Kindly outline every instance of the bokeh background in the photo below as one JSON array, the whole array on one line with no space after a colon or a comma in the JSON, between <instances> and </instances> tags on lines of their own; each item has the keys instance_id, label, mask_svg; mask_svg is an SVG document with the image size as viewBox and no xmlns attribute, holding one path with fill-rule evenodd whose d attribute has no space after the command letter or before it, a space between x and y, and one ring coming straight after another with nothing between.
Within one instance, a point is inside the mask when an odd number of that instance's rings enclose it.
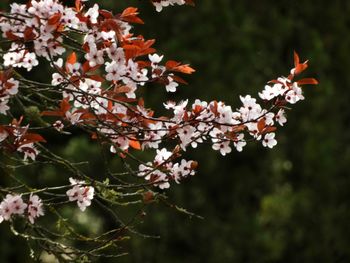
<instances>
[{"instance_id":1,"label":"bokeh background","mask_svg":"<svg viewBox=\"0 0 350 263\"><path fill-rule=\"evenodd\" d=\"M191 218L161 205L151 205L145 210L147 214L138 228L144 233L160 235L160 239L143 238L136 235L122 245L131 255L115 260L100 260L100 262L167 262L171 263L184 262L350 262L350 86L350 1L340 0L327 1L305 0L296 1L284 0L275 1L267 0L198 0L195 7L179 7L167 8L159 15L146 0L111 1L107 0L92 1L116 12L129 5L138 6L146 24L134 29L148 38L157 38L156 48L167 58L187 62L197 69L197 73L188 78L190 85L181 87L177 96L167 94L158 86L143 91L147 105L160 108L161 103L167 99L194 98L223 100L232 105L240 106L239 95L249 94L256 96L266 82L279 76L288 74L293 62L292 56L295 49L303 59L310 59L310 68L306 74L316 77L321 85L305 87L306 100L298 104L288 115L288 124L277 133L278 145L272 150L267 150L257 143L250 144L243 153L234 152L224 158L205 145L187 154L200 162L198 175L167 191L170 200L204 217L204 220ZM0 225L0 262L30 262L25 242L13 236L5 225ZM91 160L90 173L99 174L99 163L95 149L86 137L77 136L55 149L71 158ZM65 177L52 167L30 172L33 182L50 177L53 183L58 176ZM98 220L98 215L86 214L85 216L77 215L78 221L87 229L105 223ZM0 8L6 9L10 1L1 0ZM128 213L121 211L121 218Z\"/></svg>"}]
</instances>

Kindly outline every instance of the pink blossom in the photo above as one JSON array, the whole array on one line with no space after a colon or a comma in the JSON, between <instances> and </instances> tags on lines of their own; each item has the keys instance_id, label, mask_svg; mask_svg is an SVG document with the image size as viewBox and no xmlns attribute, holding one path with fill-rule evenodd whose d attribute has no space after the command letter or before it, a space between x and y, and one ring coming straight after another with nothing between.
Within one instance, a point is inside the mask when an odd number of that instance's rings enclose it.
<instances>
[{"instance_id":1,"label":"pink blossom","mask_svg":"<svg viewBox=\"0 0 350 263\"><path fill-rule=\"evenodd\" d=\"M215 150L219 150L222 155L225 156L226 154L231 152L232 150L230 146L228 145L230 145L230 141L224 141L217 143L213 144L212 148Z\"/></svg>"},{"instance_id":2,"label":"pink blossom","mask_svg":"<svg viewBox=\"0 0 350 263\"><path fill-rule=\"evenodd\" d=\"M35 161L36 157L39 153L39 151L35 148L34 143L27 143L22 145L16 149L18 150L16 151L24 153L24 161L27 161L28 158L32 159L32 161Z\"/></svg>"},{"instance_id":3,"label":"pink blossom","mask_svg":"<svg viewBox=\"0 0 350 263\"><path fill-rule=\"evenodd\" d=\"M265 135L262 141L263 146L266 147L273 148L276 144L277 146L277 141L275 139L275 133L269 133Z\"/></svg>"},{"instance_id":4,"label":"pink blossom","mask_svg":"<svg viewBox=\"0 0 350 263\"><path fill-rule=\"evenodd\" d=\"M11 219L12 215L23 215L26 208L27 208L27 204L24 203L22 197L19 195L15 195L7 194L5 199L0 203L0 215L2 219L7 221Z\"/></svg>"},{"instance_id":5,"label":"pink blossom","mask_svg":"<svg viewBox=\"0 0 350 263\"><path fill-rule=\"evenodd\" d=\"M91 205L91 202L94 196L94 188L91 186L84 186L85 182L83 181L78 181L72 178L69 179L73 186L74 187L66 192L66 193L69 198L69 201L77 201L77 204L81 211L85 211L86 207Z\"/></svg>"},{"instance_id":6,"label":"pink blossom","mask_svg":"<svg viewBox=\"0 0 350 263\"><path fill-rule=\"evenodd\" d=\"M97 19L99 15L99 8L98 4L96 4L85 13L85 17L88 17L91 22L91 23L95 24L97 23Z\"/></svg>"},{"instance_id":7,"label":"pink blossom","mask_svg":"<svg viewBox=\"0 0 350 263\"><path fill-rule=\"evenodd\" d=\"M287 122L287 121L285 113L286 112L282 109L281 108L275 116L276 121L282 126L285 125L283 124Z\"/></svg>"},{"instance_id":8,"label":"pink blossom","mask_svg":"<svg viewBox=\"0 0 350 263\"><path fill-rule=\"evenodd\" d=\"M168 76L167 81L168 79L168 84L166 86L166 91L169 92L176 92L176 89L178 85L179 84L175 82L172 77Z\"/></svg>"},{"instance_id":9,"label":"pink blossom","mask_svg":"<svg viewBox=\"0 0 350 263\"><path fill-rule=\"evenodd\" d=\"M42 201L39 197L39 196L31 194L29 199L28 206L28 218L31 223L34 224L34 219L44 215L44 213Z\"/></svg>"}]
</instances>

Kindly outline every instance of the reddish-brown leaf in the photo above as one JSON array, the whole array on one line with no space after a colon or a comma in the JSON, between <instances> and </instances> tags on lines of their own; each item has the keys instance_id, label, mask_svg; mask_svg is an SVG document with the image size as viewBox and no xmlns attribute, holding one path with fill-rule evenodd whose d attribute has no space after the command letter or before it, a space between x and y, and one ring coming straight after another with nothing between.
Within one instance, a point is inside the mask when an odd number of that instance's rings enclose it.
<instances>
[{"instance_id":1,"label":"reddish-brown leaf","mask_svg":"<svg viewBox=\"0 0 350 263\"><path fill-rule=\"evenodd\" d=\"M308 66L307 62L309 61L302 62L304 63L300 63L299 55L294 50L294 75L297 75L304 71Z\"/></svg>"},{"instance_id":2,"label":"reddish-brown leaf","mask_svg":"<svg viewBox=\"0 0 350 263\"><path fill-rule=\"evenodd\" d=\"M91 72L95 71L96 70L101 67L101 65L97 65L93 67L90 67L89 62L87 61L83 63L82 69L84 73Z\"/></svg>"},{"instance_id":3,"label":"reddish-brown leaf","mask_svg":"<svg viewBox=\"0 0 350 263\"><path fill-rule=\"evenodd\" d=\"M35 38L35 34L33 32L33 28L31 27L26 27L25 31L24 32L24 39L25 41L32 40Z\"/></svg>"},{"instance_id":4,"label":"reddish-brown leaf","mask_svg":"<svg viewBox=\"0 0 350 263\"><path fill-rule=\"evenodd\" d=\"M86 77L93 80L100 82L104 82L105 79L99 75L87 75Z\"/></svg>"},{"instance_id":5,"label":"reddish-brown leaf","mask_svg":"<svg viewBox=\"0 0 350 263\"><path fill-rule=\"evenodd\" d=\"M104 31L108 31L112 30L116 32L117 35L121 30L120 25L115 19L111 18L112 19L105 19L101 25L101 30Z\"/></svg>"},{"instance_id":6,"label":"reddish-brown leaf","mask_svg":"<svg viewBox=\"0 0 350 263\"><path fill-rule=\"evenodd\" d=\"M133 23L144 24L144 22L136 15L140 14L138 13L138 9L134 7L127 7L122 13L120 17L123 20L127 22Z\"/></svg>"},{"instance_id":7,"label":"reddish-brown leaf","mask_svg":"<svg viewBox=\"0 0 350 263\"><path fill-rule=\"evenodd\" d=\"M168 70L172 70L176 67L180 65L181 65L181 63L176 61L170 60L168 61L167 61L165 65Z\"/></svg>"},{"instance_id":8,"label":"reddish-brown leaf","mask_svg":"<svg viewBox=\"0 0 350 263\"><path fill-rule=\"evenodd\" d=\"M141 145L139 141L135 140L129 140L129 146L137 150L141 150Z\"/></svg>"},{"instance_id":9,"label":"reddish-brown leaf","mask_svg":"<svg viewBox=\"0 0 350 263\"><path fill-rule=\"evenodd\" d=\"M295 50L294 53L294 66L297 67L299 65L300 61L299 56Z\"/></svg>"},{"instance_id":10,"label":"reddish-brown leaf","mask_svg":"<svg viewBox=\"0 0 350 263\"><path fill-rule=\"evenodd\" d=\"M87 113L83 113L79 119L84 120L92 120L96 119L96 116L94 114L86 112Z\"/></svg>"},{"instance_id":11,"label":"reddish-brown leaf","mask_svg":"<svg viewBox=\"0 0 350 263\"><path fill-rule=\"evenodd\" d=\"M306 84L313 85L317 85L318 83L318 81L316 79L312 78L306 78L302 79L296 82L300 85L308 85Z\"/></svg>"},{"instance_id":12,"label":"reddish-brown leaf","mask_svg":"<svg viewBox=\"0 0 350 263\"><path fill-rule=\"evenodd\" d=\"M28 143L28 141L33 142L46 142L46 141L41 135L33 133L29 133L25 134L22 138L26 140L26 143Z\"/></svg>"},{"instance_id":13,"label":"reddish-brown leaf","mask_svg":"<svg viewBox=\"0 0 350 263\"><path fill-rule=\"evenodd\" d=\"M11 40L15 41L19 39L19 37L12 33L14 32L10 31L6 31L5 35L6 33L6 39L7 37L10 41Z\"/></svg>"},{"instance_id":14,"label":"reddish-brown leaf","mask_svg":"<svg viewBox=\"0 0 350 263\"><path fill-rule=\"evenodd\" d=\"M49 18L48 20L48 24L52 26L58 25L58 23L59 23L62 16L63 15L59 12L57 13L56 13Z\"/></svg>"},{"instance_id":15,"label":"reddish-brown leaf","mask_svg":"<svg viewBox=\"0 0 350 263\"><path fill-rule=\"evenodd\" d=\"M71 108L71 104L70 106L68 99L63 99L60 104L60 110L64 113L65 113Z\"/></svg>"},{"instance_id":16,"label":"reddish-brown leaf","mask_svg":"<svg viewBox=\"0 0 350 263\"><path fill-rule=\"evenodd\" d=\"M99 10L99 14L103 16L104 18L109 19L113 18L113 14L110 12L106 10Z\"/></svg>"},{"instance_id":17,"label":"reddish-brown leaf","mask_svg":"<svg viewBox=\"0 0 350 263\"><path fill-rule=\"evenodd\" d=\"M244 131L246 128L246 126L242 124L243 125L240 125L232 127L232 132L237 133Z\"/></svg>"},{"instance_id":18,"label":"reddish-brown leaf","mask_svg":"<svg viewBox=\"0 0 350 263\"><path fill-rule=\"evenodd\" d=\"M266 127L266 123L265 118L262 118L258 121L257 126L259 133L261 133L264 129Z\"/></svg>"},{"instance_id":19,"label":"reddish-brown leaf","mask_svg":"<svg viewBox=\"0 0 350 263\"><path fill-rule=\"evenodd\" d=\"M178 76L174 75L172 75L171 77L174 81L175 79L175 82L187 85L189 83L185 81L185 80Z\"/></svg>"},{"instance_id":20,"label":"reddish-brown leaf","mask_svg":"<svg viewBox=\"0 0 350 263\"><path fill-rule=\"evenodd\" d=\"M44 111L40 113L42 114L40 115L45 116L53 116L58 117L56 116L63 117L65 114L63 112L59 111Z\"/></svg>"},{"instance_id":21,"label":"reddish-brown leaf","mask_svg":"<svg viewBox=\"0 0 350 263\"><path fill-rule=\"evenodd\" d=\"M181 65L181 63L180 62L169 60L171 61L167 61L165 65L167 69L167 70L171 71L175 71L180 72L186 74L191 74L196 71L187 64Z\"/></svg>"},{"instance_id":22,"label":"reddish-brown leaf","mask_svg":"<svg viewBox=\"0 0 350 263\"><path fill-rule=\"evenodd\" d=\"M127 60L133 58L137 57L139 55L140 47L135 45L124 45L123 48L125 52L125 56Z\"/></svg>"},{"instance_id":23,"label":"reddish-brown leaf","mask_svg":"<svg viewBox=\"0 0 350 263\"><path fill-rule=\"evenodd\" d=\"M127 93L131 91L131 88L127 86L123 85L125 86L118 86L115 90L116 93Z\"/></svg>"},{"instance_id":24,"label":"reddish-brown leaf","mask_svg":"<svg viewBox=\"0 0 350 263\"><path fill-rule=\"evenodd\" d=\"M264 130L261 132L264 133L264 134L273 132L277 130L277 128L273 126L266 126Z\"/></svg>"},{"instance_id":25,"label":"reddish-brown leaf","mask_svg":"<svg viewBox=\"0 0 350 263\"><path fill-rule=\"evenodd\" d=\"M67 58L67 59L66 63L74 65L72 64L75 64L77 61L77 57L75 52L72 52Z\"/></svg>"}]
</instances>

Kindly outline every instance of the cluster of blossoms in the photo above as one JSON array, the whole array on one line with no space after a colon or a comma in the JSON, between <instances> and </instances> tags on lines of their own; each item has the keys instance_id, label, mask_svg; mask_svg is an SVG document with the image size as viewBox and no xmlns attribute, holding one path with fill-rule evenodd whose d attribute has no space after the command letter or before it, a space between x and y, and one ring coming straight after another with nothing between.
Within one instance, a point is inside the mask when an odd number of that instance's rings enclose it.
<instances>
[{"instance_id":1,"label":"cluster of blossoms","mask_svg":"<svg viewBox=\"0 0 350 263\"><path fill-rule=\"evenodd\" d=\"M191 0L151 0L151 1L156 8L156 9L158 12L162 11L163 7L166 7L176 5L180 5L189 4L194 5L194 2Z\"/></svg>"},{"instance_id":2,"label":"cluster of blossoms","mask_svg":"<svg viewBox=\"0 0 350 263\"><path fill-rule=\"evenodd\" d=\"M10 71L0 72L0 114L6 114L6 113L10 108L8 104L10 97L15 95L18 93L18 89L19 83L18 81L11 77L11 73ZM0 136L0 140L1 142L1 138Z\"/></svg>"},{"instance_id":3,"label":"cluster of blossoms","mask_svg":"<svg viewBox=\"0 0 350 263\"><path fill-rule=\"evenodd\" d=\"M44 215L43 204L40 198L36 195L31 194L29 198L28 203L25 203L20 195L15 195L7 194L4 200L0 204L0 224L4 220L8 221L15 215L26 216L31 223L34 224L34 220L39 217Z\"/></svg>"},{"instance_id":4,"label":"cluster of blossoms","mask_svg":"<svg viewBox=\"0 0 350 263\"><path fill-rule=\"evenodd\" d=\"M79 181L72 178L68 178L73 188L67 191L66 193L69 198L69 201L77 201L77 204L81 211L85 211L86 207L90 206L92 200L94 196L94 188L91 186L86 186L84 181Z\"/></svg>"},{"instance_id":5,"label":"cluster of blossoms","mask_svg":"<svg viewBox=\"0 0 350 263\"><path fill-rule=\"evenodd\" d=\"M140 172L138 175L143 177L152 184L159 187L161 189L170 188L169 180L174 180L177 184L182 179L195 174L195 169L198 164L194 161L187 161L182 158L181 163L173 163L172 159L176 158L176 152L170 152L164 148L158 151L154 159L153 163L149 162L145 164L141 164L139 167Z\"/></svg>"},{"instance_id":6,"label":"cluster of blossoms","mask_svg":"<svg viewBox=\"0 0 350 263\"><path fill-rule=\"evenodd\" d=\"M180 158L189 147L197 148L199 144L208 143L223 156L235 149L240 152L250 141L259 141L263 147L272 148L277 144L275 130L287 122L286 113L288 107L304 99L302 85L318 83L314 78L295 79L308 67L307 61L300 64L298 55L294 53L294 66L289 75L269 82L259 94L259 100L249 95L240 96L241 104L237 109L220 101L205 102L197 99L191 104L188 99L179 102L169 101L162 103L170 115L157 117L155 112L147 107L138 92L150 83L163 87L165 92L174 93L183 84L187 84L180 74L192 74L195 70L188 65L172 60L166 60L153 47L154 42L132 34L132 25L144 23L138 16L138 8L130 7L118 14L103 10L97 3L86 9L84 0L75 0L75 5L69 8L58 0L29 0L26 5L13 3L9 14L0 13L0 28L3 38L9 40L8 47L3 48L4 55L1 61L0 84L0 114L7 118L19 116L9 124L0 123L0 148L10 154L16 152L23 154L24 161L36 161L37 157L43 159L43 163L57 163L76 173L78 178L93 182L96 189L87 183L70 178L70 188L64 195L49 192L68 186L47 188L37 191L51 196L45 204L52 208L50 202L54 203L63 196L76 203L81 211L85 211L95 197L100 198L101 202L95 202L108 209L103 203L108 201L107 195L115 199L122 188L128 197L136 195L124 189L137 188L136 196L151 185L163 189L169 188L172 181L178 182L195 174L197 162ZM95 178L89 179L79 171L76 165L66 162L43 146L46 141L39 133L44 130L52 130L68 135L72 126L87 132L94 139L107 146L112 154L120 157L130 173L147 180L145 185L126 184L111 172L105 181L114 180L119 184L100 182ZM26 216L31 223L44 214L42 200L35 194L30 194L28 202L23 201L22 195L9 195L0 203L0 221L12 219L15 215ZM43 124L31 123L17 113L10 102L14 95L24 108L34 101L38 111L37 117ZM29 71L43 63L49 68L50 83L40 83L21 76L22 71ZM194 4L192 0L151 0L158 12L168 5ZM152 161L146 162L136 159L131 150L154 149L155 155ZM125 162L128 157L137 162L136 169ZM169 140L174 146L172 150L166 149L162 144ZM104 239L98 244L106 244ZM67 253L65 246L62 253ZM43 152L40 156L37 149Z\"/></svg>"},{"instance_id":7,"label":"cluster of blossoms","mask_svg":"<svg viewBox=\"0 0 350 263\"><path fill-rule=\"evenodd\" d=\"M3 148L8 150L12 152L16 151L24 154L24 161L30 159L34 161L39 153L35 146L35 143L40 142L45 142L44 138L38 134L32 133L29 132L29 125L21 126L21 123L24 118L20 118L19 122L15 119L8 125L0 125L0 145Z\"/></svg>"},{"instance_id":8,"label":"cluster of blossoms","mask_svg":"<svg viewBox=\"0 0 350 263\"><path fill-rule=\"evenodd\" d=\"M44 215L43 203L39 196L34 194L30 194L29 198L27 203L23 201L22 196L17 194L13 195L11 194L7 194L4 200L0 204L0 223L5 220L6 221L10 220L14 215L26 216L31 223L34 224L35 219L39 217ZM92 200L94 196L94 188L91 186L86 186L84 181L79 181L72 178L68 178L70 182L73 187L69 190L66 193L70 201L77 201L77 204L81 211L85 211L86 207L90 206Z\"/></svg>"},{"instance_id":9,"label":"cluster of blossoms","mask_svg":"<svg viewBox=\"0 0 350 263\"><path fill-rule=\"evenodd\" d=\"M23 67L29 70L38 65L37 57L45 57L53 70L51 85L63 93L59 109L44 110L41 115L59 117L51 126L60 132L72 125L89 130L94 138L109 143L111 152L124 156L132 148L139 150L148 148L159 149L159 145L166 140L175 140L183 152L190 146L194 148L206 141L210 141L213 149L225 155L231 152L233 146L238 152L242 150L249 140L261 141L264 147L272 148L278 143L275 137L276 125L283 125L287 121L285 111L287 104L294 104L303 99L301 85L318 83L313 79L294 80L307 66L307 62L300 63L299 58L295 53L295 66L288 77L281 77L269 83L259 95L262 100L262 104L249 95L239 97L243 105L236 110L222 102L208 102L197 100L190 106L188 100L177 103L172 101L164 103L165 108L173 112L173 116L157 118L152 110L145 107L143 99L137 97L137 89L150 82L164 85L166 92L175 92L180 83L186 83L177 73L190 74L195 71L188 65L171 60L162 63L164 56L157 54L153 48L154 40L146 40L141 36L136 37L130 33L133 23L144 23L138 16L138 9L130 7L117 15L102 9L96 4L85 11L81 1L77 0L74 7L66 7L56 0L32 0L26 5L11 4L11 16L5 16L0 19L0 26L4 37L15 41L4 56L4 67ZM153 163L139 166L139 175L161 188L169 187L169 180L178 181L195 171L183 172L184 168L191 167L191 162L184 161L179 164L172 160L160 165L159 161L170 153L163 149L157 153ZM34 160L37 154L34 143L44 141L40 135L32 134L23 137L23 132L18 135L4 126L0 126L1 140L16 145L15 150L25 152L25 159L30 158ZM80 46L82 55L73 52L68 55L65 62L60 58L55 61L54 57L61 55L66 51L64 42ZM14 94L17 90L18 81L4 76L3 83L8 83L4 93ZM190 4L190 1L163 1L153 1L159 11L164 6L175 4ZM68 32L73 32L81 35L82 42L72 39ZM9 135L17 136L12 142ZM33 46L25 44L32 41Z\"/></svg>"},{"instance_id":10,"label":"cluster of blossoms","mask_svg":"<svg viewBox=\"0 0 350 263\"><path fill-rule=\"evenodd\" d=\"M19 67L25 68L29 71L40 63L36 57L44 57L49 60L50 58L61 55L66 51L62 44L63 40L62 34L69 28L74 29L78 29L80 24L76 12L71 8L65 7L57 1L51 0L40 1L31 1L29 5L20 5L16 3L11 4L11 14L14 19L8 19L5 17L0 18L0 27L4 37L13 41L7 53L3 56L4 62L4 66ZM33 41L33 48L29 49L26 47L26 43Z\"/></svg>"}]
</instances>

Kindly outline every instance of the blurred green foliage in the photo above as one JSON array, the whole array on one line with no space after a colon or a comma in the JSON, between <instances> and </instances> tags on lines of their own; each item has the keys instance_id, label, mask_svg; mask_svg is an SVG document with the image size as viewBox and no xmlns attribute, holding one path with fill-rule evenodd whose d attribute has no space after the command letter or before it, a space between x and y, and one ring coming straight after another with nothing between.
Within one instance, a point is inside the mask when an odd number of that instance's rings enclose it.
<instances>
[{"instance_id":1,"label":"blurred green foliage","mask_svg":"<svg viewBox=\"0 0 350 263\"><path fill-rule=\"evenodd\" d=\"M302 59L310 59L310 69L307 74L319 78L320 86L305 88L306 100L298 105L289 114L287 126L279 130L277 147L269 151L257 144L250 145L243 153L233 153L224 158L205 145L187 154L200 162L199 174L180 185L174 185L167 193L171 200L203 216L205 220L191 219L169 208L154 204L147 206L144 223L139 226L140 231L150 234L159 234L162 239L146 239L136 236L122 245L131 254L117 261L102 260L99 262L192 262L350 262L350 175L348 166L350 162L350 75L348 71L350 67L350 2L341 0L327 1L212 0L199 0L195 8L189 7L168 8L158 15L146 1L97 1L107 9L118 11L123 7L131 5L140 7L141 16L147 24L134 29L146 37L157 39L156 48L168 58L188 62L197 69L197 73L188 78L190 85L181 87L178 95L168 95L162 88L155 86L143 91L147 105L161 110L160 103L168 99L193 98L224 100L228 103L239 106L238 95L251 94L255 96L268 80L287 74L292 65L292 50L298 51ZM4 225L0 225L0 262L29 262L25 242L14 237ZM57 150L72 158L90 159L90 173L99 175L98 149L92 148L88 140L77 137ZM68 177L51 167L38 171L32 171L30 180L36 181L43 176L59 181ZM90 225L90 220L95 226L98 215L91 215L90 219L80 219L80 223ZM0 9L6 8L8 1L1 0Z\"/></svg>"}]
</instances>

